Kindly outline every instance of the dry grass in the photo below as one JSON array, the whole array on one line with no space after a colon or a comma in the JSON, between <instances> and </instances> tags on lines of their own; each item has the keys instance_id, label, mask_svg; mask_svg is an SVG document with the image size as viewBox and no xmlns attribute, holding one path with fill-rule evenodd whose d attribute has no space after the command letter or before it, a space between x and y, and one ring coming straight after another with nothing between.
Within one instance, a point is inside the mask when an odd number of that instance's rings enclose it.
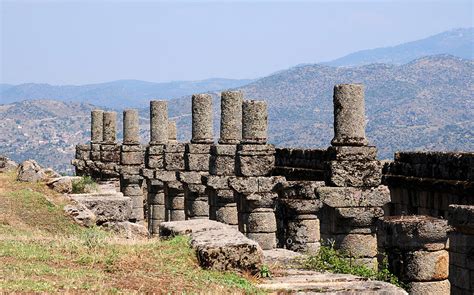
<instances>
[{"instance_id":1,"label":"dry grass","mask_svg":"<svg viewBox=\"0 0 474 295\"><path fill-rule=\"evenodd\" d=\"M123 240L97 228L87 229L74 224L62 211L62 207L67 201L64 197L51 191L42 184L21 183L14 181L14 174L0 174L0 291L27 292L95 293L99 292L114 293L253 293L260 292L253 287L249 280L236 274L208 271L199 268L194 253L188 246L186 237L178 237L168 241L149 240L143 241Z\"/></svg>"}]
</instances>

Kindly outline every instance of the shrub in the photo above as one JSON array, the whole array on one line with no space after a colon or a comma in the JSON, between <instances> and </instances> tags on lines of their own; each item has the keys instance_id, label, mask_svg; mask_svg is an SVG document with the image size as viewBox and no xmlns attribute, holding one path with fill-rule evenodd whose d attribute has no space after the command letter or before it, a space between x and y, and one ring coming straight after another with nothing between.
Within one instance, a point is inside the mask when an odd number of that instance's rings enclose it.
<instances>
[{"instance_id":1,"label":"shrub","mask_svg":"<svg viewBox=\"0 0 474 295\"><path fill-rule=\"evenodd\" d=\"M84 176L78 180L74 180L72 183L72 193L86 193L94 191L97 189L97 183L89 176Z\"/></svg>"},{"instance_id":2,"label":"shrub","mask_svg":"<svg viewBox=\"0 0 474 295\"><path fill-rule=\"evenodd\" d=\"M368 278L374 280L385 281L400 287L404 287L397 277L388 270L388 261L385 257L377 271L364 265L354 264L354 258L338 250L334 249L334 243L326 243L322 245L317 253L308 257L303 262L304 267L310 269L320 271L327 271L337 273L350 274Z\"/></svg>"}]
</instances>

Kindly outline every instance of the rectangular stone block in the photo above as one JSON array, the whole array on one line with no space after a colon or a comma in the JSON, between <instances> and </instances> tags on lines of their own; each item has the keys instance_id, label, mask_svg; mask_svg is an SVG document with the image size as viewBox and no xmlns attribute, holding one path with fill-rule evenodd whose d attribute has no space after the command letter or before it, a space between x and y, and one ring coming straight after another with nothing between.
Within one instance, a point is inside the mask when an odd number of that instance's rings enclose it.
<instances>
[{"instance_id":1,"label":"rectangular stone block","mask_svg":"<svg viewBox=\"0 0 474 295\"><path fill-rule=\"evenodd\" d=\"M203 179L205 184L210 187L214 189L230 189L229 184L229 177L225 176L209 175L210 176L205 176Z\"/></svg>"},{"instance_id":2,"label":"rectangular stone block","mask_svg":"<svg viewBox=\"0 0 474 295\"><path fill-rule=\"evenodd\" d=\"M202 172L192 171L182 171L177 173L178 177L179 180L185 183L194 184L201 184L202 182L202 177L206 174Z\"/></svg>"},{"instance_id":3,"label":"rectangular stone block","mask_svg":"<svg viewBox=\"0 0 474 295\"><path fill-rule=\"evenodd\" d=\"M210 174L215 175L222 175L231 176L235 175L236 172L235 167L235 157L233 156L220 156L222 155L216 156L212 155L210 159Z\"/></svg>"},{"instance_id":4,"label":"rectangular stone block","mask_svg":"<svg viewBox=\"0 0 474 295\"><path fill-rule=\"evenodd\" d=\"M210 154L211 150L211 145L207 144L196 144L188 143L187 145L186 143L185 149L186 153L195 154Z\"/></svg>"},{"instance_id":5,"label":"rectangular stone block","mask_svg":"<svg viewBox=\"0 0 474 295\"><path fill-rule=\"evenodd\" d=\"M169 171L157 170L159 171L155 171L155 177L156 179L161 181L166 182L176 181L177 178L176 173L175 171Z\"/></svg>"},{"instance_id":6,"label":"rectangular stone block","mask_svg":"<svg viewBox=\"0 0 474 295\"><path fill-rule=\"evenodd\" d=\"M238 154L247 155L260 155L264 154L273 155L275 154L275 148L273 145L269 144L262 144L264 145L256 144L239 144L237 147Z\"/></svg>"},{"instance_id":7,"label":"rectangular stone block","mask_svg":"<svg viewBox=\"0 0 474 295\"><path fill-rule=\"evenodd\" d=\"M159 191L161 192L154 192L156 193L149 192L148 195L148 203L151 205L164 205L165 203L165 196L164 191Z\"/></svg>"},{"instance_id":8,"label":"rectangular stone block","mask_svg":"<svg viewBox=\"0 0 474 295\"><path fill-rule=\"evenodd\" d=\"M185 155L185 166L186 170L195 171L209 171L210 169L210 158L211 158L210 154L193 154L189 153Z\"/></svg>"},{"instance_id":9,"label":"rectangular stone block","mask_svg":"<svg viewBox=\"0 0 474 295\"><path fill-rule=\"evenodd\" d=\"M254 155L250 156L238 154L240 155L237 158L237 162L236 166L237 170L237 176L265 176L270 175L275 165L275 157L272 155Z\"/></svg>"},{"instance_id":10,"label":"rectangular stone block","mask_svg":"<svg viewBox=\"0 0 474 295\"><path fill-rule=\"evenodd\" d=\"M124 174L134 175L133 174L139 175L141 170L141 166L137 165L125 165L120 167L120 172Z\"/></svg>"},{"instance_id":11,"label":"rectangular stone block","mask_svg":"<svg viewBox=\"0 0 474 295\"><path fill-rule=\"evenodd\" d=\"M185 168L184 154L182 153L165 153L164 164L166 170L175 171L184 170Z\"/></svg>"},{"instance_id":12,"label":"rectangular stone block","mask_svg":"<svg viewBox=\"0 0 474 295\"><path fill-rule=\"evenodd\" d=\"M147 151L149 155L160 155L164 154L164 145L150 145L149 147L148 145Z\"/></svg>"},{"instance_id":13,"label":"rectangular stone block","mask_svg":"<svg viewBox=\"0 0 474 295\"><path fill-rule=\"evenodd\" d=\"M144 163L144 153L141 151L137 151L135 152L121 152L120 154L121 164L124 165L140 165Z\"/></svg>"},{"instance_id":14,"label":"rectangular stone block","mask_svg":"<svg viewBox=\"0 0 474 295\"><path fill-rule=\"evenodd\" d=\"M211 148L211 154L214 155L220 155L235 156L237 151L237 145L212 145Z\"/></svg>"},{"instance_id":15,"label":"rectangular stone block","mask_svg":"<svg viewBox=\"0 0 474 295\"><path fill-rule=\"evenodd\" d=\"M231 190L214 190L210 192L209 197L209 201L211 205L216 206L223 206L230 203L235 203L236 202L234 192Z\"/></svg>"},{"instance_id":16,"label":"rectangular stone block","mask_svg":"<svg viewBox=\"0 0 474 295\"><path fill-rule=\"evenodd\" d=\"M121 147L121 151L124 152L144 152L144 150L142 146L138 144L123 144Z\"/></svg>"},{"instance_id":17,"label":"rectangular stone block","mask_svg":"<svg viewBox=\"0 0 474 295\"><path fill-rule=\"evenodd\" d=\"M103 162L119 162L120 158L120 152L115 150L109 151L104 150L100 152L100 160Z\"/></svg>"},{"instance_id":18,"label":"rectangular stone block","mask_svg":"<svg viewBox=\"0 0 474 295\"><path fill-rule=\"evenodd\" d=\"M174 144L168 144L164 146L164 149L165 153L184 153L185 151L185 144L183 143L176 143Z\"/></svg>"},{"instance_id":19,"label":"rectangular stone block","mask_svg":"<svg viewBox=\"0 0 474 295\"><path fill-rule=\"evenodd\" d=\"M163 205L150 205L149 208L149 217L150 219L161 220L165 220L165 206Z\"/></svg>"},{"instance_id":20,"label":"rectangular stone block","mask_svg":"<svg viewBox=\"0 0 474 295\"><path fill-rule=\"evenodd\" d=\"M148 168L159 169L163 169L164 167L164 156L162 155L148 155L147 160L147 166Z\"/></svg>"},{"instance_id":21,"label":"rectangular stone block","mask_svg":"<svg viewBox=\"0 0 474 295\"><path fill-rule=\"evenodd\" d=\"M145 178L150 179L154 178L154 169L141 168L141 172L140 174Z\"/></svg>"},{"instance_id":22,"label":"rectangular stone block","mask_svg":"<svg viewBox=\"0 0 474 295\"><path fill-rule=\"evenodd\" d=\"M377 207L381 207L390 202L390 192L387 186L380 186L372 188L367 188L361 189L349 187L328 187L324 186L316 188L316 192L323 203L330 207L336 208L337 207L363 207L368 206Z\"/></svg>"},{"instance_id":23,"label":"rectangular stone block","mask_svg":"<svg viewBox=\"0 0 474 295\"><path fill-rule=\"evenodd\" d=\"M234 190L239 193L242 193L249 194L258 192L258 178L256 177L230 177L229 180L229 186Z\"/></svg>"},{"instance_id":24,"label":"rectangular stone block","mask_svg":"<svg viewBox=\"0 0 474 295\"><path fill-rule=\"evenodd\" d=\"M101 152L99 151L91 151L90 155L90 159L93 161L100 161L101 159Z\"/></svg>"},{"instance_id":25,"label":"rectangular stone block","mask_svg":"<svg viewBox=\"0 0 474 295\"><path fill-rule=\"evenodd\" d=\"M344 186L361 187L377 186L381 184L382 176L382 164L378 161L367 161L363 162L359 161L326 161L325 178L327 184L333 186L346 187Z\"/></svg>"},{"instance_id":26,"label":"rectangular stone block","mask_svg":"<svg viewBox=\"0 0 474 295\"><path fill-rule=\"evenodd\" d=\"M332 210L329 210L329 218L331 225L331 231L334 233L375 233L375 225L378 218L384 215L383 209L379 207L350 207L348 208L336 208Z\"/></svg>"},{"instance_id":27,"label":"rectangular stone block","mask_svg":"<svg viewBox=\"0 0 474 295\"><path fill-rule=\"evenodd\" d=\"M327 151L328 160L347 161L372 161L376 160L377 152L377 148L374 146L330 146Z\"/></svg>"}]
</instances>

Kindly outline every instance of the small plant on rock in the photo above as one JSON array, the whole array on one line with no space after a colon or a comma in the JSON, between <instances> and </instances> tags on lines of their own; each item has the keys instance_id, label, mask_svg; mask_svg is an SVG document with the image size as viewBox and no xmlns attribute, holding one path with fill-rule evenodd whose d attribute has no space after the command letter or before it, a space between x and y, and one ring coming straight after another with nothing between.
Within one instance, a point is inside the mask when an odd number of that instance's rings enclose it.
<instances>
[{"instance_id":1,"label":"small plant on rock","mask_svg":"<svg viewBox=\"0 0 474 295\"><path fill-rule=\"evenodd\" d=\"M72 193L78 194L79 193L89 193L97 190L97 183L89 176L84 176L80 178L82 179L74 180L73 179L72 186Z\"/></svg>"},{"instance_id":2,"label":"small plant on rock","mask_svg":"<svg viewBox=\"0 0 474 295\"><path fill-rule=\"evenodd\" d=\"M267 265L263 265L260 270L260 277L263 278L269 278L271 277L271 273L270 269Z\"/></svg>"}]
</instances>

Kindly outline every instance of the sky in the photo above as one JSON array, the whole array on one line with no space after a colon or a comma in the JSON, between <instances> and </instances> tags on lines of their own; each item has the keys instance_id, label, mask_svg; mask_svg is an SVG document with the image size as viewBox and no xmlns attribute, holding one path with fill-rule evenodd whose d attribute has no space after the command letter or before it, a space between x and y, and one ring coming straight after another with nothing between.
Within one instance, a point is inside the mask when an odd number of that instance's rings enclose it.
<instances>
[{"instance_id":1,"label":"sky","mask_svg":"<svg viewBox=\"0 0 474 295\"><path fill-rule=\"evenodd\" d=\"M473 26L473 1L450 0L442 1L400 1L368 0L280 2L266 1L222 1L218 2L188 1L35 1L12 1L0 0L1 34L0 43L0 83L18 84L23 83L47 83L55 85L99 83L123 79L131 79L159 82L182 80L200 80L210 78L257 78L303 63L314 63L328 61L359 50L388 46L419 39L454 28Z\"/></svg>"}]
</instances>

